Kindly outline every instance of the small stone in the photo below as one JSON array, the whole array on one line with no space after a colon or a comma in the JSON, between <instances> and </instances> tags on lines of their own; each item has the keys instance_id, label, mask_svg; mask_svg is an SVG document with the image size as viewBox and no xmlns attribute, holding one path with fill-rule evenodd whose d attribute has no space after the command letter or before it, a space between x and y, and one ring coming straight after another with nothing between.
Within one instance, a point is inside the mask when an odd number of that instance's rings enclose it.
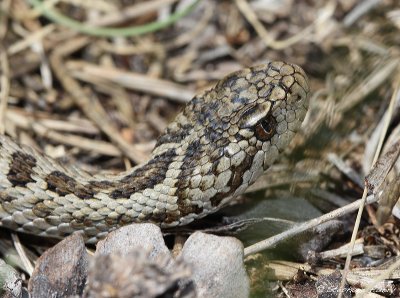
<instances>
[{"instance_id":1,"label":"small stone","mask_svg":"<svg viewBox=\"0 0 400 298\"><path fill-rule=\"evenodd\" d=\"M28 287L31 297L64 297L68 296L81 295L83 291L87 276L88 268L88 257L83 238L80 234L73 234L46 251L42 255L38 260L32 275L29 281Z\"/></svg>"},{"instance_id":2,"label":"small stone","mask_svg":"<svg viewBox=\"0 0 400 298\"><path fill-rule=\"evenodd\" d=\"M243 246L240 241L232 237L221 237L200 232L196 232L190 236L184 245L181 256L186 263L192 267L192 276L198 297L249 297L249 280L246 274L243 262Z\"/></svg>"},{"instance_id":3,"label":"small stone","mask_svg":"<svg viewBox=\"0 0 400 298\"><path fill-rule=\"evenodd\" d=\"M137 249L150 252L149 257L153 259L160 255L166 255L170 256L170 253L164 242L160 228L154 224L146 223L142 223L140 224L133 224L122 227L110 233L105 239L98 242L96 249L95 256L109 254L118 251L123 254L127 254L131 251Z\"/></svg>"}]
</instances>

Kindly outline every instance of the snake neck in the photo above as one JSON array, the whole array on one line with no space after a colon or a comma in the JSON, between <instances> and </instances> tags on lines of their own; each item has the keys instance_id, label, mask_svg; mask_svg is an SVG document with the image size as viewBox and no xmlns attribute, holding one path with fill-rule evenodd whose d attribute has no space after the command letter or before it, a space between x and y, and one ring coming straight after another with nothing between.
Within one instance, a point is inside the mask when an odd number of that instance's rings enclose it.
<instances>
[{"instance_id":1,"label":"snake neck","mask_svg":"<svg viewBox=\"0 0 400 298\"><path fill-rule=\"evenodd\" d=\"M66 166L31 149L18 144L6 136L0 136L0 203L0 218L5 226L15 230L20 230L37 233L37 227L30 225L34 220L42 219L46 222L42 225L51 231L51 226L59 226L64 222L74 229L80 230L89 229L89 233L97 234L125 224L147 221L156 223L162 226L174 226L191 221L205 210L200 202L192 202L185 192L182 192L188 174L192 172L187 170L192 163L193 154L172 143L162 146L151 155L150 160L125 172L113 175L106 175L102 174L92 175L74 167ZM182 166L185 162L187 171L182 171ZM19 221L14 219L19 216Z\"/></svg>"}]
</instances>

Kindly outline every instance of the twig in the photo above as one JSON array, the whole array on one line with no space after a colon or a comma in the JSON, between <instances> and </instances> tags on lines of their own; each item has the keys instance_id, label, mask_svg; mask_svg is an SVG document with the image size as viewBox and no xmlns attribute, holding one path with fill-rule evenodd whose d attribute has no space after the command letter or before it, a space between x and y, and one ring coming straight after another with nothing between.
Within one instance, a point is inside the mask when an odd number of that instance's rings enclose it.
<instances>
[{"instance_id":1,"label":"twig","mask_svg":"<svg viewBox=\"0 0 400 298\"><path fill-rule=\"evenodd\" d=\"M360 204L361 200L358 200L345 206L337 209L329 213L323 215L317 218L312 219L306 222L300 224L290 229L272 237L266 239L250 246L244 249L244 256L247 256L275 246L280 242L286 239L308 230L328 221L344 215L354 211L358 209ZM379 199L374 196L368 196L367 199L367 205L375 202Z\"/></svg>"},{"instance_id":2,"label":"twig","mask_svg":"<svg viewBox=\"0 0 400 298\"><path fill-rule=\"evenodd\" d=\"M142 74L125 71L114 68L107 68L84 62L71 62L66 65L71 72L73 76L81 80L91 82L96 78L104 80L111 81L124 87L133 90L145 92L155 95L169 98L170 99L182 103L188 102L194 95L194 93L184 86L170 81L150 77Z\"/></svg>"},{"instance_id":3,"label":"twig","mask_svg":"<svg viewBox=\"0 0 400 298\"><path fill-rule=\"evenodd\" d=\"M13 242L15 248L21 260L25 270L31 276L33 272L34 269L28 257L25 252L24 248L23 248L18 236L14 233L11 233L11 235Z\"/></svg>"}]
</instances>

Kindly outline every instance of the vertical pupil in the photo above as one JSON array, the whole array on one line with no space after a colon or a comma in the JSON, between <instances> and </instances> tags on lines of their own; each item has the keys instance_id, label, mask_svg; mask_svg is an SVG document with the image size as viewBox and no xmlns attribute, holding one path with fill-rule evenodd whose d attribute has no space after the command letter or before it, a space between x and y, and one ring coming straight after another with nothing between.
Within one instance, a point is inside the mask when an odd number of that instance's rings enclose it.
<instances>
[{"instance_id":1,"label":"vertical pupil","mask_svg":"<svg viewBox=\"0 0 400 298\"><path fill-rule=\"evenodd\" d=\"M265 120L264 119L261 123L261 124L263 128L266 132L270 132L271 131L271 127L269 121Z\"/></svg>"},{"instance_id":2,"label":"vertical pupil","mask_svg":"<svg viewBox=\"0 0 400 298\"><path fill-rule=\"evenodd\" d=\"M266 115L268 116L261 121L260 121L255 128L255 131L256 137L262 141L266 141L271 139L274 135L277 124L276 119L271 115Z\"/></svg>"}]
</instances>

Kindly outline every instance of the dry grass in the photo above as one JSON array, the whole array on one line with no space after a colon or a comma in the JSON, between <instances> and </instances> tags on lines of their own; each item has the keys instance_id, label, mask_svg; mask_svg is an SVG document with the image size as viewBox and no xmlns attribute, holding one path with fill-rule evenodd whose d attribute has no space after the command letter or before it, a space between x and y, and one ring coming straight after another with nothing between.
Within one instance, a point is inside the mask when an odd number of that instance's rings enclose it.
<instances>
[{"instance_id":1,"label":"dry grass","mask_svg":"<svg viewBox=\"0 0 400 298\"><path fill-rule=\"evenodd\" d=\"M391 134L398 134L399 120L399 85L400 37L400 11L397 0L305 1L242 0L228 1L162 1L158 0L144 1L105 0L77 1L2 0L0 4L0 130L24 143L42 150L50 156L72 163L78 163L90 171L107 170L115 171L145 160L149 154L156 138L186 101L224 75L237 69L271 60L283 60L301 65L309 75L312 92L310 111L302 130L279 163L257 183L253 190L268 188L267 196L285 192L324 203L327 212L361 198L364 189L359 184L370 171L378 156L374 157L380 139L385 153L390 145ZM399 218L391 215L382 226L375 225L377 208L376 203L358 216L361 221L360 232L353 234L353 239L362 239L365 246L384 245L386 254L382 261L399 258ZM315 282L322 268L344 268L344 257L337 257L304 271L306 281ZM399 177L399 167L393 158L388 171L378 177L383 181L380 191L392 185L390 181ZM276 295L293 292L293 285L301 287L303 280L279 283ZM254 293L263 293L261 274L251 274ZM345 236L331 247L344 245L351 238L348 231ZM259 263L259 267L250 265L249 272L260 272L266 263ZM352 290L369 287L367 283L352 283ZM353 213L340 220L347 224L356 218ZM374 288L383 296L389 288ZM375 190L371 193L378 201L380 192ZM4 239L2 251L7 250L8 240ZM350 267L360 267L360 262L349 263ZM381 275L388 281L397 278ZM394 285L389 291L400 292ZM397 264L389 270L398 270ZM191 2L192 7L182 5Z\"/></svg>"}]
</instances>

